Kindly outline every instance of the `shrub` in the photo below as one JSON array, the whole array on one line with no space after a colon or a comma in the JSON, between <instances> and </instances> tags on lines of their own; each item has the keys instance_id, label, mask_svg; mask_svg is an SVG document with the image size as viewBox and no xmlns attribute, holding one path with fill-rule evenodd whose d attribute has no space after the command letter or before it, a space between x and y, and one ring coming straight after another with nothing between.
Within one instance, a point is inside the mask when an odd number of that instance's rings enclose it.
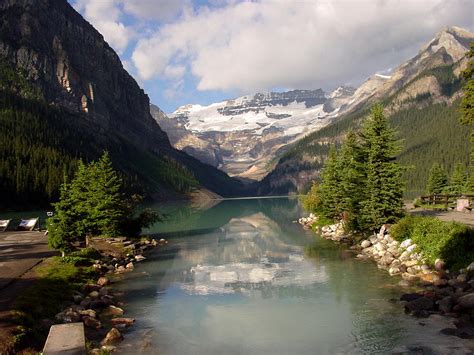
<instances>
[{"instance_id":1,"label":"shrub","mask_svg":"<svg viewBox=\"0 0 474 355\"><path fill-rule=\"evenodd\" d=\"M317 221L313 223L312 228L314 230L316 230L318 228L329 225L334 224L334 220L331 219L324 216L318 216L318 217Z\"/></svg>"},{"instance_id":2,"label":"shrub","mask_svg":"<svg viewBox=\"0 0 474 355\"><path fill-rule=\"evenodd\" d=\"M390 235L396 240L400 242L407 239L411 238L415 224L423 217L419 217L411 215L407 215L398 222L391 227L390 231Z\"/></svg>"},{"instance_id":3,"label":"shrub","mask_svg":"<svg viewBox=\"0 0 474 355\"><path fill-rule=\"evenodd\" d=\"M407 216L401 220L391 228L391 234L394 239L401 241L409 238L417 245L417 249L429 263L434 263L437 258L443 259L449 269L457 270L470 264L474 259L474 230L465 225L454 222L445 222L433 217Z\"/></svg>"},{"instance_id":4,"label":"shrub","mask_svg":"<svg viewBox=\"0 0 474 355\"><path fill-rule=\"evenodd\" d=\"M321 202L318 185L314 180L308 193L302 197L302 201L303 207L306 211L311 212L317 212L321 207Z\"/></svg>"}]
</instances>

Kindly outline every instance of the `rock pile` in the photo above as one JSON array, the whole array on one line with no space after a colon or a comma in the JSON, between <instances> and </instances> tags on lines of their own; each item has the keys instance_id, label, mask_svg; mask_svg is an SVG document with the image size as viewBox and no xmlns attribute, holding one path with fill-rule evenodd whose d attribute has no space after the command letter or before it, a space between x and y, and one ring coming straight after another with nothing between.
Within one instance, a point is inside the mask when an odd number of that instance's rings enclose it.
<instances>
[{"instance_id":1,"label":"rock pile","mask_svg":"<svg viewBox=\"0 0 474 355\"><path fill-rule=\"evenodd\" d=\"M440 278L438 271L426 264L421 254L416 252L417 246L409 239L405 240L401 243L395 240L390 236L388 226L384 225L380 229L379 233L374 235L360 243L360 252L356 257L364 259L374 259L377 263L379 268L387 270L390 275L401 275L404 280L411 281L415 281L419 279L430 282L439 282Z\"/></svg>"},{"instance_id":2,"label":"rock pile","mask_svg":"<svg viewBox=\"0 0 474 355\"><path fill-rule=\"evenodd\" d=\"M342 221L337 223L319 228L319 233L323 238L328 239L339 242L344 241L349 241L349 236L344 230L344 225ZM298 220L298 223L302 224L304 229L311 229L313 224L318 221L318 217L312 213L307 217L303 217Z\"/></svg>"},{"instance_id":3,"label":"rock pile","mask_svg":"<svg viewBox=\"0 0 474 355\"><path fill-rule=\"evenodd\" d=\"M298 223L302 225L304 229L311 229L312 225L318 220L318 217L312 213L307 217L302 217L298 219Z\"/></svg>"},{"instance_id":4,"label":"rock pile","mask_svg":"<svg viewBox=\"0 0 474 355\"><path fill-rule=\"evenodd\" d=\"M454 318L453 325L455 327L442 329L441 333L448 335L452 335L468 339L474 339L474 262L466 268L457 273L445 273L443 278L446 282L437 286L434 285L428 286L422 291L415 293L410 293L402 295L400 299L404 304L406 312L416 317L427 317L433 314L440 314Z\"/></svg>"},{"instance_id":5,"label":"rock pile","mask_svg":"<svg viewBox=\"0 0 474 355\"><path fill-rule=\"evenodd\" d=\"M99 354L105 351L113 351L115 347L123 338L120 331L133 325L136 319L123 317L124 311L121 303L117 301L116 296L111 290L110 286L111 282L110 275L117 274L133 270L135 263L147 260L143 254L146 250L154 246L168 244L163 238L159 241L146 239L139 241L130 241L123 238L110 238L104 241L109 245L119 245L125 249L125 256L118 255L115 248L101 252L101 259L95 261L92 266L100 275L96 283L83 285L81 292L77 291L72 295L71 301L64 310L55 316L55 323L83 322L86 329L86 336L92 334L94 339L98 335L105 336L101 343L101 348L92 349L91 354ZM102 238L99 242L104 242Z\"/></svg>"},{"instance_id":6,"label":"rock pile","mask_svg":"<svg viewBox=\"0 0 474 355\"><path fill-rule=\"evenodd\" d=\"M402 295L400 299L404 305L406 312L416 317L427 317L433 314L441 314L455 318L453 323L455 327L442 329L442 334L453 335L463 338L474 339L474 262L458 272L450 272L446 270L443 260L437 259L433 265L428 264L421 253L417 252L417 245L410 239L399 242L393 239L390 234L388 225L384 225L378 233L350 248L358 251L357 258L366 259L376 260L378 268L386 270L393 276L398 275L402 277L401 286L409 286L415 282L424 286L423 291L415 293L409 293ZM322 227L320 233L322 237L337 241L343 241L349 238L345 235L342 222L333 225ZM306 228L310 228L317 220L317 216L311 215L309 217L301 218L297 221Z\"/></svg>"}]
</instances>

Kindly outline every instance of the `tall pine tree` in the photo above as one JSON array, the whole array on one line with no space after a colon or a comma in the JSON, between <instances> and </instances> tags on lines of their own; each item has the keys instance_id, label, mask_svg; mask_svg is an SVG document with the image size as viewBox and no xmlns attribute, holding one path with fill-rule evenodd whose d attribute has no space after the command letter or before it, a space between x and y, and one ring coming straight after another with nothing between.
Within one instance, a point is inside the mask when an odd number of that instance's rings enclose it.
<instances>
[{"instance_id":1,"label":"tall pine tree","mask_svg":"<svg viewBox=\"0 0 474 355\"><path fill-rule=\"evenodd\" d=\"M340 174L341 206L345 219L346 225L346 229L351 230L358 230L358 221L360 210L360 204L363 198L363 187L365 184L365 176L363 168L363 158L361 148L357 136L353 131L349 131L344 142L341 147L338 157L337 167Z\"/></svg>"},{"instance_id":2,"label":"tall pine tree","mask_svg":"<svg viewBox=\"0 0 474 355\"><path fill-rule=\"evenodd\" d=\"M466 83L463 89L464 93L461 103L460 107L461 111L461 117L460 121L462 124L472 126L474 123L474 43L471 43L471 48L467 55L470 59L467 68L461 73L466 81ZM471 130L471 160L470 175L468 191L474 192L474 130Z\"/></svg>"},{"instance_id":3,"label":"tall pine tree","mask_svg":"<svg viewBox=\"0 0 474 355\"><path fill-rule=\"evenodd\" d=\"M466 191L467 185L467 177L464 165L460 163L457 163L452 174L450 178L449 185L445 188L444 192L450 194L458 195Z\"/></svg>"},{"instance_id":4,"label":"tall pine tree","mask_svg":"<svg viewBox=\"0 0 474 355\"><path fill-rule=\"evenodd\" d=\"M321 173L321 183L319 187L321 204L321 214L328 218L334 219L339 218L342 212L341 206L342 194L340 186L340 172L338 169L338 157L336 148L331 148Z\"/></svg>"},{"instance_id":5,"label":"tall pine tree","mask_svg":"<svg viewBox=\"0 0 474 355\"><path fill-rule=\"evenodd\" d=\"M434 163L430 171L427 183L426 190L427 194L441 194L446 187L448 182L447 175L445 171L439 163Z\"/></svg>"},{"instance_id":6,"label":"tall pine tree","mask_svg":"<svg viewBox=\"0 0 474 355\"><path fill-rule=\"evenodd\" d=\"M370 116L364 121L361 133L362 151L364 155L365 164L364 168L367 174L364 192L364 199L361 203L361 209L360 224L363 230L375 230L385 223L392 223L397 221L403 214L403 183L401 178L403 169L397 161L396 158L401 148L399 143L396 139L396 133L394 129L390 128L387 119L384 114L382 105L377 104L372 107Z\"/></svg>"}]
</instances>

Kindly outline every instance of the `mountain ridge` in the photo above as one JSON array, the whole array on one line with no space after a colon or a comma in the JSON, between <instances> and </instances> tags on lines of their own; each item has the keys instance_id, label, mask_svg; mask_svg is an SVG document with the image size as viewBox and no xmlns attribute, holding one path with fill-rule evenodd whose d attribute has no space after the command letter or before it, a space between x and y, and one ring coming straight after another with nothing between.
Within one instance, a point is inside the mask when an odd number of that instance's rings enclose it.
<instances>
[{"instance_id":1,"label":"mountain ridge","mask_svg":"<svg viewBox=\"0 0 474 355\"><path fill-rule=\"evenodd\" d=\"M201 185L219 194L231 196L238 193L241 187L239 182L230 178L224 173L193 158L171 146L167 136L151 116L148 97L135 80L124 68L117 54L104 40L103 36L64 0L9 0L0 2L0 58L11 66L12 70L21 74L32 88L40 92L40 100L45 102L53 110L59 110L63 121L76 132L77 142L75 147L54 146L55 141L42 141L42 132L38 132L36 141L46 150L50 147L76 159L80 157L86 160L96 159L104 149L108 149L115 164L134 185L141 186L139 190L150 196L161 197L181 195L196 184L191 180L198 180ZM15 147L6 146L4 153L6 161L20 152L14 151ZM46 120L45 112L34 112L36 121ZM30 152L21 152L24 160L30 159ZM6 125L15 124L10 121L5 117ZM8 177L2 177L2 183Z\"/></svg>"},{"instance_id":2,"label":"mountain ridge","mask_svg":"<svg viewBox=\"0 0 474 355\"><path fill-rule=\"evenodd\" d=\"M316 132L311 133L288 148L280 158L274 169L263 179L258 188L259 194L276 194L300 191L312 180L317 178L330 145L340 143L349 128L357 128L373 103L382 102L385 106L385 112L397 125L401 133L400 138L411 137L407 140L405 149L400 156L401 161L408 164L416 163L416 169L409 169L405 177L408 182L407 195L413 196L421 192L431 164L437 159L444 163L449 170L453 168L455 159L468 164L469 148L460 137L466 138L470 128L461 126L458 121L457 103L461 96L462 80L460 73L467 65L465 54L468 50L470 42L474 41L474 34L457 27L447 27L437 33L435 37L420 49L416 55L400 65L385 77L373 75L356 90L355 96L366 97L358 101L354 107L331 124ZM424 124L417 124L418 135L411 135L413 118ZM443 133L432 129L435 125L445 127ZM434 132L428 141L423 137L425 132ZM438 112L431 108L438 107ZM446 149L451 146L456 148Z\"/></svg>"}]
</instances>

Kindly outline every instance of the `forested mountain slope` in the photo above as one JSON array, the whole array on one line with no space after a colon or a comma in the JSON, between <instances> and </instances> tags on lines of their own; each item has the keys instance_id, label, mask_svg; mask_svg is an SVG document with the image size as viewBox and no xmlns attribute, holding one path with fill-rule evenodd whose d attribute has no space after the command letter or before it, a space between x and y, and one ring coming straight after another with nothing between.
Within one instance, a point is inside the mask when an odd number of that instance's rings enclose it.
<instances>
[{"instance_id":1,"label":"forested mountain slope","mask_svg":"<svg viewBox=\"0 0 474 355\"><path fill-rule=\"evenodd\" d=\"M469 134L470 128L459 124L458 106L463 82L460 74L467 64L465 54L468 50L470 42L474 40L474 34L458 28L445 28L413 58L400 66L383 82L374 83L375 77L370 78L355 92L371 90L370 96L358 104L357 108L342 116L335 122L320 130L312 133L297 142L281 156L275 168L261 183L258 187L259 194L279 194L304 190L312 180L316 179L331 145L340 143L349 129L357 129L362 119L366 116L371 105L376 102L382 102L393 126L397 128L404 147L398 159L409 167L405 175L407 182L406 195L410 197L423 192L429 169L434 162L440 162L450 171L458 161L469 165Z\"/></svg>"},{"instance_id":2,"label":"forested mountain slope","mask_svg":"<svg viewBox=\"0 0 474 355\"><path fill-rule=\"evenodd\" d=\"M224 173L172 148L167 137L150 114L149 98L122 66L120 59L99 33L64 0L9 0L0 2L0 58L1 62L0 101L0 205L4 207L19 205L43 204L55 199L64 174L70 175L80 158L87 160L97 159L105 148L109 150L113 161L133 190L150 196L163 197L185 193L200 185L227 196L239 193L240 183L230 178Z\"/></svg>"}]
</instances>

